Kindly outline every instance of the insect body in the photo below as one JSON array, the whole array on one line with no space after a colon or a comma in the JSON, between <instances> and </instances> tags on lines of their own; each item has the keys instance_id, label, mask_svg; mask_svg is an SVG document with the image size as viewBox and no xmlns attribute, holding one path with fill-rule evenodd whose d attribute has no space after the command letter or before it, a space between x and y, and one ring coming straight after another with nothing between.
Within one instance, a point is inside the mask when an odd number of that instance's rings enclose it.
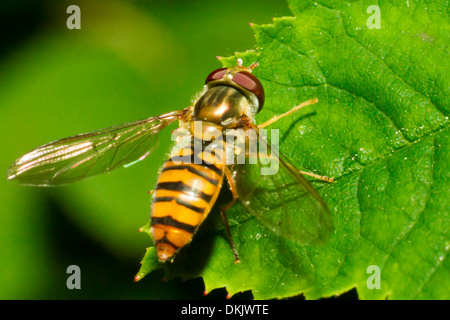
<instances>
[{"instance_id":1,"label":"insect body","mask_svg":"<svg viewBox=\"0 0 450 320\"><path fill-rule=\"evenodd\" d=\"M204 92L194 105L190 121L191 125L198 121L202 128L196 132L193 127L189 128L192 135L188 145L175 154L180 157L187 157L182 165L176 165L171 158L165 163L157 184L153 200L152 217L151 224L159 259L164 261L171 257L180 248L189 242L197 228L206 217L214 204L221 188L225 173L224 151L226 147L225 143L217 143L215 149L219 148L220 152L212 154L204 150L206 143L209 139L205 139L205 134L214 131L223 133L227 129L239 127L241 123L241 117L248 114L253 117L258 108L264 101L264 92L258 79L251 74L247 68L238 67L229 69L223 68L214 71L206 80L206 87ZM256 87L259 98L251 90ZM242 87L241 81L250 88ZM195 148L196 143L200 148Z\"/></svg>"},{"instance_id":2,"label":"insect body","mask_svg":"<svg viewBox=\"0 0 450 320\"><path fill-rule=\"evenodd\" d=\"M24 155L14 162L8 170L7 177L28 185L51 186L69 183L122 166L128 166L145 158L154 150L157 135L162 129L176 120L180 120L180 128L186 133L163 166L155 188L151 213L151 226L159 260L163 262L172 260L176 252L190 242L194 234L211 210L226 178L233 194L233 200L221 209L221 214L236 262L240 262L225 214L238 198L267 228L281 236L304 244L324 242L332 228L327 206L301 173L328 181L332 179L299 171L265 139L258 140L269 144L265 158L277 163L277 174L262 174L263 159L248 148L241 148L238 152L224 138L229 130L240 129L246 132L254 131L259 138L259 130L305 106L317 102L317 98L307 101L281 116L277 116L260 125L255 125L255 115L262 109L265 97L263 88L259 80L251 73L256 63L246 69L238 59L238 66L231 68L221 68L214 71L207 77L204 89L191 107L148 119L59 140L42 146ZM248 158L254 158L252 163L230 163L229 150L232 154L243 153Z\"/></svg>"},{"instance_id":3,"label":"insect body","mask_svg":"<svg viewBox=\"0 0 450 320\"><path fill-rule=\"evenodd\" d=\"M195 150L195 143L202 144L200 138L194 136L191 144L181 149L175 156L184 157L188 160L178 164L171 158L165 163L159 177L153 199L151 218L152 231L159 259L165 261L173 256L176 251L191 241L193 235L199 226L208 215L216 200L221 189L224 176L224 165L221 159L208 159L215 160L210 162L202 161L205 157L203 149ZM201 160L195 165L195 158Z\"/></svg>"}]
</instances>

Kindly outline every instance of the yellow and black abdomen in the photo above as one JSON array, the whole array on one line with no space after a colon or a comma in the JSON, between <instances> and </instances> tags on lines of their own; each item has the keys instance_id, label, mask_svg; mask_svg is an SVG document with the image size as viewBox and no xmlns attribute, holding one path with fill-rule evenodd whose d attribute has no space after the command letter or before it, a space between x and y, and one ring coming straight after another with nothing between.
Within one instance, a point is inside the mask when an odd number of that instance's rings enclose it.
<instances>
[{"instance_id":1,"label":"yellow and black abdomen","mask_svg":"<svg viewBox=\"0 0 450 320\"><path fill-rule=\"evenodd\" d=\"M205 152L202 147L198 150L194 146L194 137L192 144L181 149L164 164L154 192L151 217L152 232L159 260L164 261L168 260L181 248L190 242L197 229L207 216L216 201L221 188L224 175L224 165L222 160L210 152Z\"/></svg>"}]
</instances>

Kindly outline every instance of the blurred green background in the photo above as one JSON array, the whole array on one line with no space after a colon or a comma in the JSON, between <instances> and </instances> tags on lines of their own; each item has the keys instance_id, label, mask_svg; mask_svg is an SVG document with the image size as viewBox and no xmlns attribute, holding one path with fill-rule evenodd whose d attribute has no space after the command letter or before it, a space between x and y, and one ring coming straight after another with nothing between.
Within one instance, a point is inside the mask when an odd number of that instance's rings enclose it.
<instances>
[{"instance_id":1,"label":"blurred green background","mask_svg":"<svg viewBox=\"0 0 450 320\"><path fill-rule=\"evenodd\" d=\"M188 106L194 94L201 90L205 77L213 70L221 66L215 56L226 56L255 47L254 35L248 23L264 24L271 23L271 18L291 15L286 2L278 0L184 1L15 1L1 1L0 8L0 137L0 168L5 176L9 165L22 154L45 143L68 136L145 118ZM146 193L155 186L158 168L164 161L170 136L169 129L161 138L161 146L153 157L131 167L68 186L56 188L42 188L24 187L0 178L0 299L190 299L203 298L203 283L201 279L184 282L177 280L162 282L163 272L157 271L135 284L133 279L145 250L152 243L148 236L136 231L149 220L150 196ZM73 3L81 7L81 30L68 30L66 8ZM81 267L81 290L67 290L67 267L73 264ZM205 298L225 298L226 290L216 290Z\"/></svg>"}]
</instances>

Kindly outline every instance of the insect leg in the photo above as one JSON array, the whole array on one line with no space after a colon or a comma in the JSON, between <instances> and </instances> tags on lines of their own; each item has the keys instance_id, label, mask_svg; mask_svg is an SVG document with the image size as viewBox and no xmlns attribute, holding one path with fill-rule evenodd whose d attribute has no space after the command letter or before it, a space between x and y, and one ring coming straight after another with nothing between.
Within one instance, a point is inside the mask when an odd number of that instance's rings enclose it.
<instances>
[{"instance_id":1,"label":"insect leg","mask_svg":"<svg viewBox=\"0 0 450 320\"><path fill-rule=\"evenodd\" d=\"M270 124L274 122L284 116L291 113L308 104L315 103L317 102L317 99L312 99L314 100L307 101L291 110L288 112L282 115L277 117L277 116L266 122L261 125L256 126L258 125L253 124L246 119L245 118L244 125L248 128L255 130L259 130L262 126L266 126L266 123ZM308 172L302 171L291 165L288 165L294 170L295 170L304 175L307 175L315 178L321 180L328 182L334 182L334 179L329 177L323 176ZM268 155L263 153L259 153L257 157L264 158L271 157L271 155ZM248 152L247 155L248 157Z\"/></svg>"},{"instance_id":2,"label":"insect leg","mask_svg":"<svg viewBox=\"0 0 450 320\"><path fill-rule=\"evenodd\" d=\"M234 259L235 264L240 263L238 253L233 240L226 216L226 211L232 207L238 198L236 186L233 178L231 172L228 167L225 167L225 173L230 186L233 197L232 201L231 201L226 205L221 207L221 215L225 228L228 237L233 251L235 260Z\"/></svg>"},{"instance_id":3,"label":"insect leg","mask_svg":"<svg viewBox=\"0 0 450 320\"><path fill-rule=\"evenodd\" d=\"M293 108L289 111L281 115L277 116L275 116L267 121L257 126L260 129L265 127L273 123L282 118L291 114L295 112L303 107L313 104L317 103L318 101L318 99L316 97L315 99L309 100L304 102L297 106Z\"/></svg>"},{"instance_id":4,"label":"insect leg","mask_svg":"<svg viewBox=\"0 0 450 320\"><path fill-rule=\"evenodd\" d=\"M334 179L329 177L325 176L318 175L310 172L307 172L300 170L293 166L288 164L285 165L287 165L292 168L292 169L297 171L303 175L311 176L311 177L331 183L334 182ZM260 153L257 155L261 158L267 158L272 156Z\"/></svg>"},{"instance_id":5,"label":"insect leg","mask_svg":"<svg viewBox=\"0 0 450 320\"><path fill-rule=\"evenodd\" d=\"M328 182L334 182L334 179L329 177L323 176L308 172L303 171L296 169L299 172L304 175L307 175L315 178L321 180Z\"/></svg>"},{"instance_id":6,"label":"insect leg","mask_svg":"<svg viewBox=\"0 0 450 320\"><path fill-rule=\"evenodd\" d=\"M311 100L306 101L295 107L289 111L281 115L277 116L275 116L267 121L259 125L257 125L258 129L264 128L265 127L275 122L280 119L293 113L306 106L317 103L318 99L316 98ZM324 176L319 175L312 173L299 170L297 168L293 168L296 170L301 173L301 174L310 176L320 180L323 180L329 182L334 182L334 180L335 179Z\"/></svg>"}]
</instances>

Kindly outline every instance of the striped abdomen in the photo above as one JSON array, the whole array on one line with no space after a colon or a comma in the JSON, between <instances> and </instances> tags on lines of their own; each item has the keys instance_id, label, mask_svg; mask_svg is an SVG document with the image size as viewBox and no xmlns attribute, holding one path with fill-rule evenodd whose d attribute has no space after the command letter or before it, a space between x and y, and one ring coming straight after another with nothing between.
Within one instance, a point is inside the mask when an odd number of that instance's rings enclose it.
<instances>
[{"instance_id":1,"label":"striped abdomen","mask_svg":"<svg viewBox=\"0 0 450 320\"><path fill-rule=\"evenodd\" d=\"M151 218L152 232L156 247L159 260L164 261L169 259L181 248L190 242L197 229L207 216L214 204L221 189L224 173L224 164L218 157L202 150L203 148L196 149L193 144L180 150L176 156L185 158L181 161L173 157L165 162L157 183L153 198Z\"/></svg>"}]
</instances>

